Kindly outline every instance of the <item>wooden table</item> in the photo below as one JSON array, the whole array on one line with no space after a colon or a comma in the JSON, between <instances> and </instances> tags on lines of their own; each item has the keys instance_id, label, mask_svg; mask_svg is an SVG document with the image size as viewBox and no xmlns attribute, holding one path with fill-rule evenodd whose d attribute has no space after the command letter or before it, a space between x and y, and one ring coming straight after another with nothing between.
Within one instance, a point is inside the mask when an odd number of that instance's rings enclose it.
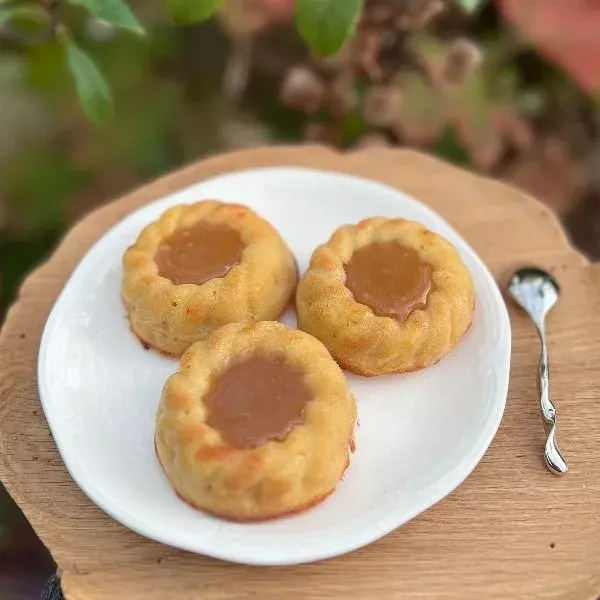
<instances>
[{"instance_id":1,"label":"wooden table","mask_svg":"<svg viewBox=\"0 0 600 600\"><path fill-rule=\"evenodd\" d=\"M461 170L413 151L381 149L343 155L318 146L246 150L207 159L156 181L89 215L70 232L49 261L28 277L0 335L0 477L62 569L63 589L68 600L129 599L275 600L348 598L370 600L377 598L482 600L493 598L596 600L600 595L600 266L589 264L568 242L555 217L544 206L517 190ZM511 379L507 409L500 430L483 460L462 486L423 515L370 546L334 560L299 567L257 568L230 564L182 552L142 538L113 521L87 499L70 478L57 451L40 406L36 382L37 351L44 324L53 303L79 259L106 229L137 207L210 176L243 168L278 165L299 165L362 175L400 188L436 209L468 240L500 280L515 266L530 262L551 269L562 286L563 296L547 322L553 371L552 391L560 415L559 438L571 470L564 479L549 475L542 462L543 435L535 382L539 349L533 328L522 313L510 307L513 335Z\"/></svg>"}]
</instances>

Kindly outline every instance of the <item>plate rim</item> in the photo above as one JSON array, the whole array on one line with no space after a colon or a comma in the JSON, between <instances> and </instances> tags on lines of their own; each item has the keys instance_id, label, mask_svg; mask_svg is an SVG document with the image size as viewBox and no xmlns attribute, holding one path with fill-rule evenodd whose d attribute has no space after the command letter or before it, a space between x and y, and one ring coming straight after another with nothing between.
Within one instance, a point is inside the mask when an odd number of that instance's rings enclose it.
<instances>
[{"instance_id":1,"label":"plate rim","mask_svg":"<svg viewBox=\"0 0 600 600\"><path fill-rule=\"evenodd\" d=\"M106 514L125 527L142 536L172 547L234 563L258 566L278 566L311 563L342 555L368 545L394 531L424 512L455 490L473 471L488 449L498 430L506 406L510 376L510 364L512 344L512 333L507 309L499 288L488 267L463 236L439 213L407 192L379 180L341 171L291 165L253 167L225 172L201 180L150 201L128 213L100 235L84 253L71 273L53 304L44 326L39 347L37 366L38 391L47 422L64 465L72 478L83 493ZM477 437L477 452L470 452L452 469L453 481L430 495L431 499L410 512L401 519L382 519L357 542L345 545L343 549L321 551L317 549L309 556L300 556L290 559L277 559L273 553L268 560L245 551L236 556L232 551L221 552L213 547L209 549L199 549L198 545L169 539L158 530L151 530L142 522L138 523L135 516L112 505L105 495L85 473L84 469L79 469L77 461L68 458L53 422L51 394L44 371L50 336L68 288L84 269L84 262L108 237L117 235L120 227L151 206L177 204L177 198L191 192L197 187L223 179L251 174L265 174L272 171L283 172L288 171L317 173L322 175L354 180L382 187L403 197L404 201L415 206L456 236L461 242L460 251L469 255L477 264L493 297L503 322L501 330L507 348L503 382L499 384L497 393L502 399L491 416L486 420L487 428L480 431Z\"/></svg>"}]
</instances>

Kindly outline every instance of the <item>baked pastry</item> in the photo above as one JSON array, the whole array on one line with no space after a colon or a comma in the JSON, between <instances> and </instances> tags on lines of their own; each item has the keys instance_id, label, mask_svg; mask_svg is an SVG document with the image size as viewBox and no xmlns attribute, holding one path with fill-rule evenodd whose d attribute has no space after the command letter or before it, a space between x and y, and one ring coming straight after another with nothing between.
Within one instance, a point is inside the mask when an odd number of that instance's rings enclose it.
<instances>
[{"instance_id":1,"label":"baked pastry","mask_svg":"<svg viewBox=\"0 0 600 600\"><path fill-rule=\"evenodd\" d=\"M124 255L124 273L122 296L128 312L131 328L141 341L167 354L179 356L194 342L208 335L212 330L231 322L249 323L277 319L291 299L297 282L297 269L293 255L275 229L248 207L214 201L203 201L193 205L179 205L168 210L155 222L146 227Z\"/></svg>"},{"instance_id":2,"label":"baked pastry","mask_svg":"<svg viewBox=\"0 0 600 600\"><path fill-rule=\"evenodd\" d=\"M342 371L319 341L307 334L275 322L262 322L253 325L232 324L215 331L210 337L191 346L181 359L180 370L166 381L157 415L155 441L157 453L164 470L180 497L196 507L225 518L239 521L264 520L304 510L316 504L332 493L348 465L356 416L356 406Z\"/></svg>"},{"instance_id":3,"label":"baked pastry","mask_svg":"<svg viewBox=\"0 0 600 600\"><path fill-rule=\"evenodd\" d=\"M474 286L469 272L454 247L442 237L426 229L418 223L405 220L374 217L338 229L329 240L314 251L309 268L299 283L296 298L299 327L322 341L339 364L350 371L367 376L414 371L435 364L456 345L469 328L474 307Z\"/></svg>"}]
</instances>

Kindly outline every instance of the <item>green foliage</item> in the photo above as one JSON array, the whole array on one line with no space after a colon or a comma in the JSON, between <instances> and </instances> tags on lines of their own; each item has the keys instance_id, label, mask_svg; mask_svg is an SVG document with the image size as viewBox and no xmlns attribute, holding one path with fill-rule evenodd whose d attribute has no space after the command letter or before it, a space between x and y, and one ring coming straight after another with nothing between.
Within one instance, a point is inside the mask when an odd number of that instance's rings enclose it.
<instances>
[{"instance_id":1,"label":"green foliage","mask_svg":"<svg viewBox=\"0 0 600 600\"><path fill-rule=\"evenodd\" d=\"M112 112L112 103L109 89L102 74L89 55L79 47L66 32L62 31L59 35L59 39L63 48L69 69L74 79L78 97L81 107L88 117L96 124L101 124L109 118Z\"/></svg>"},{"instance_id":2,"label":"green foliage","mask_svg":"<svg viewBox=\"0 0 600 600\"><path fill-rule=\"evenodd\" d=\"M165 0L167 9L174 22L184 24L206 20L215 14L221 6L222 0Z\"/></svg>"},{"instance_id":3,"label":"green foliage","mask_svg":"<svg viewBox=\"0 0 600 600\"><path fill-rule=\"evenodd\" d=\"M48 146L41 146L26 157L26 161L12 164L6 180L7 192L14 200L11 217L14 225L21 236L26 238L34 232L52 235L61 230L65 223L64 211L68 202L76 194L90 185L91 179L87 172L73 163L70 157L64 152L58 151L50 152Z\"/></svg>"},{"instance_id":4,"label":"green foliage","mask_svg":"<svg viewBox=\"0 0 600 600\"><path fill-rule=\"evenodd\" d=\"M56 108L60 103L64 103L64 96L73 85L72 78L65 65L64 54L62 47L56 39L47 44L32 46L28 51L26 65L26 82L30 89L34 89L39 93Z\"/></svg>"},{"instance_id":5,"label":"green foliage","mask_svg":"<svg viewBox=\"0 0 600 600\"><path fill-rule=\"evenodd\" d=\"M464 10L469 13L473 13L481 7L485 0L458 0L459 3Z\"/></svg>"},{"instance_id":6,"label":"green foliage","mask_svg":"<svg viewBox=\"0 0 600 600\"><path fill-rule=\"evenodd\" d=\"M345 147L354 142L367 132L367 127L360 114L355 112L346 116L341 119L339 125L342 145Z\"/></svg>"},{"instance_id":7,"label":"green foliage","mask_svg":"<svg viewBox=\"0 0 600 600\"><path fill-rule=\"evenodd\" d=\"M85 8L95 17L104 21L116 27L128 30L138 35L144 35L144 29L135 15L123 0L69 0L72 4L81 6Z\"/></svg>"},{"instance_id":8,"label":"green foliage","mask_svg":"<svg viewBox=\"0 0 600 600\"><path fill-rule=\"evenodd\" d=\"M49 23L50 19L47 11L42 6L35 4L22 4L24 5L9 6L4 8L0 8L0 25L5 22L14 20L17 21L32 21L38 23Z\"/></svg>"},{"instance_id":9,"label":"green foliage","mask_svg":"<svg viewBox=\"0 0 600 600\"><path fill-rule=\"evenodd\" d=\"M54 2L13 4L14 0L0 0L0 23L19 18L44 23L56 33L66 59L67 66L75 82L79 102L86 115L96 124L104 123L112 113L110 92L102 74L88 54L76 45L67 28L67 24L63 23ZM363 0L296 0L296 19L298 31L314 51L323 55L335 54L352 34L363 7ZM113 26L140 35L145 35L143 27L125 0L60 0L86 9L92 16ZM167 9L174 22L184 24L207 20L218 11L223 0L164 0Z\"/></svg>"},{"instance_id":10,"label":"green foliage","mask_svg":"<svg viewBox=\"0 0 600 600\"><path fill-rule=\"evenodd\" d=\"M455 164L463 167L472 168L472 164L469 158L469 154L459 140L455 132L451 127L447 127L439 137L434 145L433 150L434 154Z\"/></svg>"},{"instance_id":11,"label":"green foliage","mask_svg":"<svg viewBox=\"0 0 600 600\"><path fill-rule=\"evenodd\" d=\"M324 56L335 54L344 44L353 32L357 21L361 13L363 5L362 0L296 0L295 16L296 20L296 25L300 34L313 50Z\"/></svg>"},{"instance_id":12,"label":"green foliage","mask_svg":"<svg viewBox=\"0 0 600 600\"><path fill-rule=\"evenodd\" d=\"M58 234L39 234L35 236L24 237L11 236L4 234L0 239L0 270L1 278L0 301L0 323L5 312L16 297L18 289L26 273L39 263L41 258L49 253L58 241ZM6 518L6 504L1 505L2 500L0 497L0 516ZM0 494L4 491L0 487Z\"/></svg>"}]
</instances>

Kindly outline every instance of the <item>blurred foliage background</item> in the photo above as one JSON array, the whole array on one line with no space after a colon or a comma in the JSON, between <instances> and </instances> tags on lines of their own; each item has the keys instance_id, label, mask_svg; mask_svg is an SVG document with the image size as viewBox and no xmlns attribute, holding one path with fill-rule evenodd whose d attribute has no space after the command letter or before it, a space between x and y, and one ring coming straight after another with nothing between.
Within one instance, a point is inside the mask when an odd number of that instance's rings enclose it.
<instances>
[{"instance_id":1,"label":"blurred foliage background","mask_svg":"<svg viewBox=\"0 0 600 600\"><path fill-rule=\"evenodd\" d=\"M62 6L80 46L90 52L109 83L114 101L114 116L101 128L91 123L80 110L58 41L27 19L0 25L0 323L25 274L48 254L75 220L90 210L163 173L216 151L270 143L316 141L346 149L383 145L407 145L427 150L442 158L525 188L560 214L574 241L590 256L600 258L600 5L592 0L494 0L456 3L439 0L368 0L353 40L334 58L322 59L310 54L291 22L293 0L225 0L220 14L208 23L174 27L159 0L129 3L148 32L145 38L118 31L76 6ZM0 598L35 598L53 566L17 509L0 488ZM475 12L467 12L459 4L474 4Z\"/></svg>"}]
</instances>

